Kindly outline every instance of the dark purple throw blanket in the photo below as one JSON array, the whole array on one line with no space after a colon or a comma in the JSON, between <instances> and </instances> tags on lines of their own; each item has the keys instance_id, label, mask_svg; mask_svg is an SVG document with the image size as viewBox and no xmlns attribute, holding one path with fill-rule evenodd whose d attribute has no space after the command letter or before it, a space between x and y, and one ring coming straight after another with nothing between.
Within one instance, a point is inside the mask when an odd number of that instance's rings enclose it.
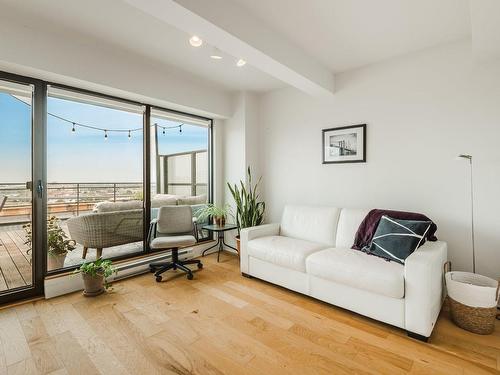
<instances>
[{"instance_id":1,"label":"dark purple throw blanket","mask_svg":"<svg viewBox=\"0 0 500 375\"><path fill-rule=\"evenodd\" d=\"M356 233L354 243L351 249L361 250L366 246L370 245L375 232L382 216L385 215L395 219L404 220L427 221L431 221L432 223L426 235L426 240L431 241L437 241L435 234L437 230L437 225L425 215L416 213L378 209L374 209L369 212L360 225Z\"/></svg>"}]
</instances>

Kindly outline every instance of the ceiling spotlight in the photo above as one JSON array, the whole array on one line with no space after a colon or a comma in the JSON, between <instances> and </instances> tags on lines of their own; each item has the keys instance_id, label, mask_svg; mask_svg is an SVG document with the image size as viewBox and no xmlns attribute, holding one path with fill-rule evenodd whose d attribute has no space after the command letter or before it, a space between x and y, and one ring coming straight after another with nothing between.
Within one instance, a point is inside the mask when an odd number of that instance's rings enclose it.
<instances>
[{"instance_id":1,"label":"ceiling spotlight","mask_svg":"<svg viewBox=\"0 0 500 375\"><path fill-rule=\"evenodd\" d=\"M246 65L246 61L244 59L240 59L236 62L236 66L239 67L244 67L242 66Z\"/></svg>"},{"instance_id":2,"label":"ceiling spotlight","mask_svg":"<svg viewBox=\"0 0 500 375\"><path fill-rule=\"evenodd\" d=\"M221 52L218 48L214 47L210 56L212 59L219 60L223 58Z\"/></svg>"},{"instance_id":3,"label":"ceiling spotlight","mask_svg":"<svg viewBox=\"0 0 500 375\"><path fill-rule=\"evenodd\" d=\"M197 36L195 35L189 39L189 41L190 45L194 47L199 47L203 44L203 40Z\"/></svg>"}]
</instances>

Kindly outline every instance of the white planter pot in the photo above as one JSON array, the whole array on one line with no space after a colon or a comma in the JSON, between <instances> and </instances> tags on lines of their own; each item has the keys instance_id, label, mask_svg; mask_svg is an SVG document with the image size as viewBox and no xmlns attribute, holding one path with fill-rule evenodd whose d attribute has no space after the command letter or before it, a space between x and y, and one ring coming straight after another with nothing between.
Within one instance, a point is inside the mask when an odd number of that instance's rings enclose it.
<instances>
[{"instance_id":1,"label":"white planter pot","mask_svg":"<svg viewBox=\"0 0 500 375\"><path fill-rule=\"evenodd\" d=\"M64 254L60 254L56 255L48 254L47 261L47 270L49 271L58 269L63 268L65 259L67 254L66 253Z\"/></svg>"}]
</instances>

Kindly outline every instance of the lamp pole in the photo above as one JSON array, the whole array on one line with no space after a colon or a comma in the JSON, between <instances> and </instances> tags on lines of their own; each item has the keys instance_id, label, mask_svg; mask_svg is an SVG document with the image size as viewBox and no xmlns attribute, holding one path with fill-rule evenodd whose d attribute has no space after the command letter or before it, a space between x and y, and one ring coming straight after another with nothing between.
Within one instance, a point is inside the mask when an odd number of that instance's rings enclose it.
<instances>
[{"instance_id":1,"label":"lamp pole","mask_svg":"<svg viewBox=\"0 0 500 375\"><path fill-rule=\"evenodd\" d=\"M476 262L475 249L474 226L474 202L473 179L473 159L471 155L465 154L461 154L457 157L469 160L470 172L470 192L471 214L471 234L472 246L472 250L473 258L472 256L473 273L476 273Z\"/></svg>"}]
</instances>

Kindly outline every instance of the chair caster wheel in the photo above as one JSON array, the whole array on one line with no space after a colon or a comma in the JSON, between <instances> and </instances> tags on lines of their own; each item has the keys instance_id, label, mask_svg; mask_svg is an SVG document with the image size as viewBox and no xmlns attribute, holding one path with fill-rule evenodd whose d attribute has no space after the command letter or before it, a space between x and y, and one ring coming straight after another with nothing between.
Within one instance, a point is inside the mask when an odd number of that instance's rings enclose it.
<instances>
[{"instance_id":1,"label":"chair caster wheel","mask_svg":"<svg viewBox=\"0 0 500 375\"><path fill-rule=\"evenodd\" d=\"M192 273L188 273L187 276L187 278L188 280L192 280L193 278L193 274Z\"/></svg>"},{"instance_id":2,"label":"chair caster wheel","mask_svg":"<svg viewBox=\"0 0 500 375\"><path fill-rule=\"evenodd\" d=\"M150 266L149 271L150 273L154 273L155 271L154 267Z\"/></svg>"},{"instance_id":3,"label":"chair caster wheel","mask_svg":"<svg viewBox=\"0 0 500 375\"><path fill-rule=\"evenodd\" d=\"M162 280L162 276L156 276L155 280L156 278L156 282L161 282Z\"/></svg>"},{"instance_id":4,"label":"chair caster wheel","mask_svg":"<svg viewBox=\"0 0 500 375\"><path fill-rule=\"evenodd\" d=\"M203 264L202 263L198 263L197 266L198 269L202 269L203 268Z\"/></svg>"}]
</instances>

